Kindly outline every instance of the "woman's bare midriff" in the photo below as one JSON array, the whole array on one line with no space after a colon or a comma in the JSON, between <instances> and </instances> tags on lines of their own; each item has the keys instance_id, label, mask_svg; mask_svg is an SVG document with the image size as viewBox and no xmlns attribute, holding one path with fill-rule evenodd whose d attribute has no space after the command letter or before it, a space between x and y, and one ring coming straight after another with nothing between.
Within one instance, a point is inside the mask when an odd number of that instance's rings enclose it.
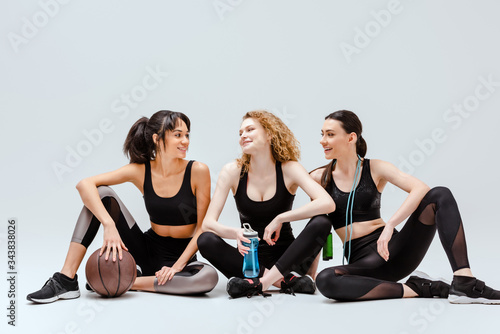
<instances>
[{"instance_id":1,"label":"woman's bare midriff","mask_svg":"<svg viewBox=\"0 0 500 334\"><path fill-rule=\"evenodd\" d=\"M377 229L386 225L382 218L379 218L374 220L361 222L356 222L352 224L352 234L351 239L356 239L367 235L371 233ZM336 230L335 231L343 242L345 241L347 235L348 240L351 232L351 227L349 224L347 228L343 227Z\"/></svg>"},{"instance_id":2,"label":"woman's bare midriff","mask_svg":"<svg viewBox=\"0 0 500 334\"><path fill-rule=\"evenodd\" d=\"M162 225L156 224L151 221L151 226L154 232L160 236L165 237L169 237L181 239L189 238L193 237L194 233L196 229L196 224L184 225L180 226Z\"/></svg>"}]
</instances>

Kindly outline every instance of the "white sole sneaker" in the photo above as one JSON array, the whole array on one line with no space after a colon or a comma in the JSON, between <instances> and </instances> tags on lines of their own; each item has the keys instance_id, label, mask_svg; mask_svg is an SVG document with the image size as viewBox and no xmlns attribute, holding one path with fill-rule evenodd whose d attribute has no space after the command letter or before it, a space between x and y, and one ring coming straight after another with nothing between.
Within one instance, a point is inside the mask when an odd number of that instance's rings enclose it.
<instances>
[{"instance_id":1,"label":"white sole sneaker","mask_svg":"<svg viewBox=\"0 0 500 334\"><path fill-rule=\"evenodd\" d=\"M420 278L427 279L433 281L440 281L445 283L451 285L451 282L445 279L440 277L438 278L434 278L423 272L419 271L415 271L409 276L416 276Z\"/></svg>"},{"instance_id":2,"label":"white sole sneaker","mask_svg":"<svg viewBox=\"0 0 500 334\"><path fill-rule=\"evenodd\" d=\"M450 303L457 304L500 304L500 291L493 289L485 284L485 282L473 277L454 277L454 281L450 289L448 299Z\"/></svg>"},{"instance_id":3,"label":"white sole sneaker","mask_svg":"<svg viewBox=\"0 0 500 334\"><path fill-rule=\"evenodd\" d=\"M483 298L472 298L465 295L461 296L453 294L449 294L448 301L453 304L500 304L500 300L494 300Z\"/></svg>"},{"instance_id":4,"label":"white sole sneaker","mask_svg":"<svg viewBox=\"0 0 500 334\"><path fill-rule=\"evenodd\" d=\"M57 301L55 300L64 299L74 299L80 297L80 291L78 290L76 291L70 291L63 293L64 294L54 296L54 297L43 299L29 298L28 300L38 303L51 303Z\"/></svg>"}]
</instances>

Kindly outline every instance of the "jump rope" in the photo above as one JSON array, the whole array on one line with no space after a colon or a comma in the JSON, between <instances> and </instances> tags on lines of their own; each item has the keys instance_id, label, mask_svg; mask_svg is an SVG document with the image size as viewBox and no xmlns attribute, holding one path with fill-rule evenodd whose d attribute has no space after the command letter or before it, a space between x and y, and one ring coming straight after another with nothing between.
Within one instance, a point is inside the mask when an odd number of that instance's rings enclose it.
<instances>
[{"instance_id":1,"label":"jump rope","mask_svg":"<svg viewBox=\"0 0 500 334\"><path fill-rule=\"evenodd\" d=\"M353 184L349 193L346 211L346 232L350 223L349 240L349 246L347 259L347 263L351 262L350 261L351 252L352 230L352 213L355 195L356 190L356 186L360 177L361 159L360 154L357 155L358 159ZM343 250L342 265L344 265L346 248L346 237L343 246ZM334 168L337 161L336 159L333 164L332 169Z\"/></svg>"}]
</instances>

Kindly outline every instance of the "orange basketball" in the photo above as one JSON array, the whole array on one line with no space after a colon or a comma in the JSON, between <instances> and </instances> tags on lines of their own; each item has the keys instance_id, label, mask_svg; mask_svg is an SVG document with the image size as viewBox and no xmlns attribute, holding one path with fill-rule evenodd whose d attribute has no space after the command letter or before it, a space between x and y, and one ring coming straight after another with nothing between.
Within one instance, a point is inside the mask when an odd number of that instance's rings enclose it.
<instances>
[{"instance_id":1,"label":"orange basketball","mask_svg":"<svg viewBox=\"0 0 500 334\"><path fill-rule=\"evenodd\" d=\"M111 253L107 262L105 259L105 255L99 256L100 250L100 248L90 255L85 268L87 282L95 292L105 297L118 297L130 289L135 281L137 273L135 260L129 252L122 250L122 260L117 259L114 263L112 260Z\"/></svg>"}]
</instances>

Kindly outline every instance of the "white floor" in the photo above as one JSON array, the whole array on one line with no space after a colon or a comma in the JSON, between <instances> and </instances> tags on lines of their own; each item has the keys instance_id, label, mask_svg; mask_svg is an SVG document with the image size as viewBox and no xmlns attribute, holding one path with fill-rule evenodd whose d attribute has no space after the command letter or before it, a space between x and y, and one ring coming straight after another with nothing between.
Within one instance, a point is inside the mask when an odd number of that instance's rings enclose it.
<instances>
[{"instance_id":1,"label":"white floor","mask_svg":"<svg viewBox=\"0 0 500 334\"><path fill-rule=\"evenodd\" d=\"M225 284L221 281L215 290L205 297L187 297L158 295L150 293L130 292L118 299L103 299L85 291L80 299L71 301L61 301L48 305L26 305L19 317L19 330L24 333L32 332L43 333L102 333L116 330L127 333L136 333L159 331L163 333L192 333L204 331L210 333L294 333L305 331L326 331L336 333L358 333L366 331L372 333L450 333L452 328L456 333L470 333L476 331L482 333L493 333L492 325L498 324L496 318L500 311L500 307L476 305L451 305L446 300L426 299L372 301L357 303L340 303L328 300L318 294L290 296L275 293L271 298L254 297L229 300L225 292Z\"/></svg>"},{"instance_id":2,"label":"white floor","mask_svg":"<svg viewBox=\"0 0 500 334\"><path fill-rule=\"evenodd\" d=\"M15 330L7 326L9 332L24 333L106 333L110 332L131 333L147 332L174 333L193 333L202 331L208 333L297 333L301 332L366 333L497 333L497 318L500 314L500 306L484 305L453 305L442 299L413 299L372 301L341 303L326 299L321 294L292 296L280 294L275 291L270 298L257 297L230 300L225 291L226 279L221 275L217 287L206 296L198 297L175 296L141 292L128 292L117 299L106 299L84 290L84 273L81 268L79 272L82 296L75 300L59 301L51 304L41 305L32 304L25 300L25 295L43 284L46 277L41 275L44 270L30 272L33 276L20 275L17 322ZM429 260L424 260L422 268L444 274L449 270L440 256L431 256ZM492 285L500 283L491 272L483 273L488 276L487 283ZM337 263L331 262L321 262L320 269ZM433 244L430 251L437 246Z\"/></svg>"}]
</instances>

